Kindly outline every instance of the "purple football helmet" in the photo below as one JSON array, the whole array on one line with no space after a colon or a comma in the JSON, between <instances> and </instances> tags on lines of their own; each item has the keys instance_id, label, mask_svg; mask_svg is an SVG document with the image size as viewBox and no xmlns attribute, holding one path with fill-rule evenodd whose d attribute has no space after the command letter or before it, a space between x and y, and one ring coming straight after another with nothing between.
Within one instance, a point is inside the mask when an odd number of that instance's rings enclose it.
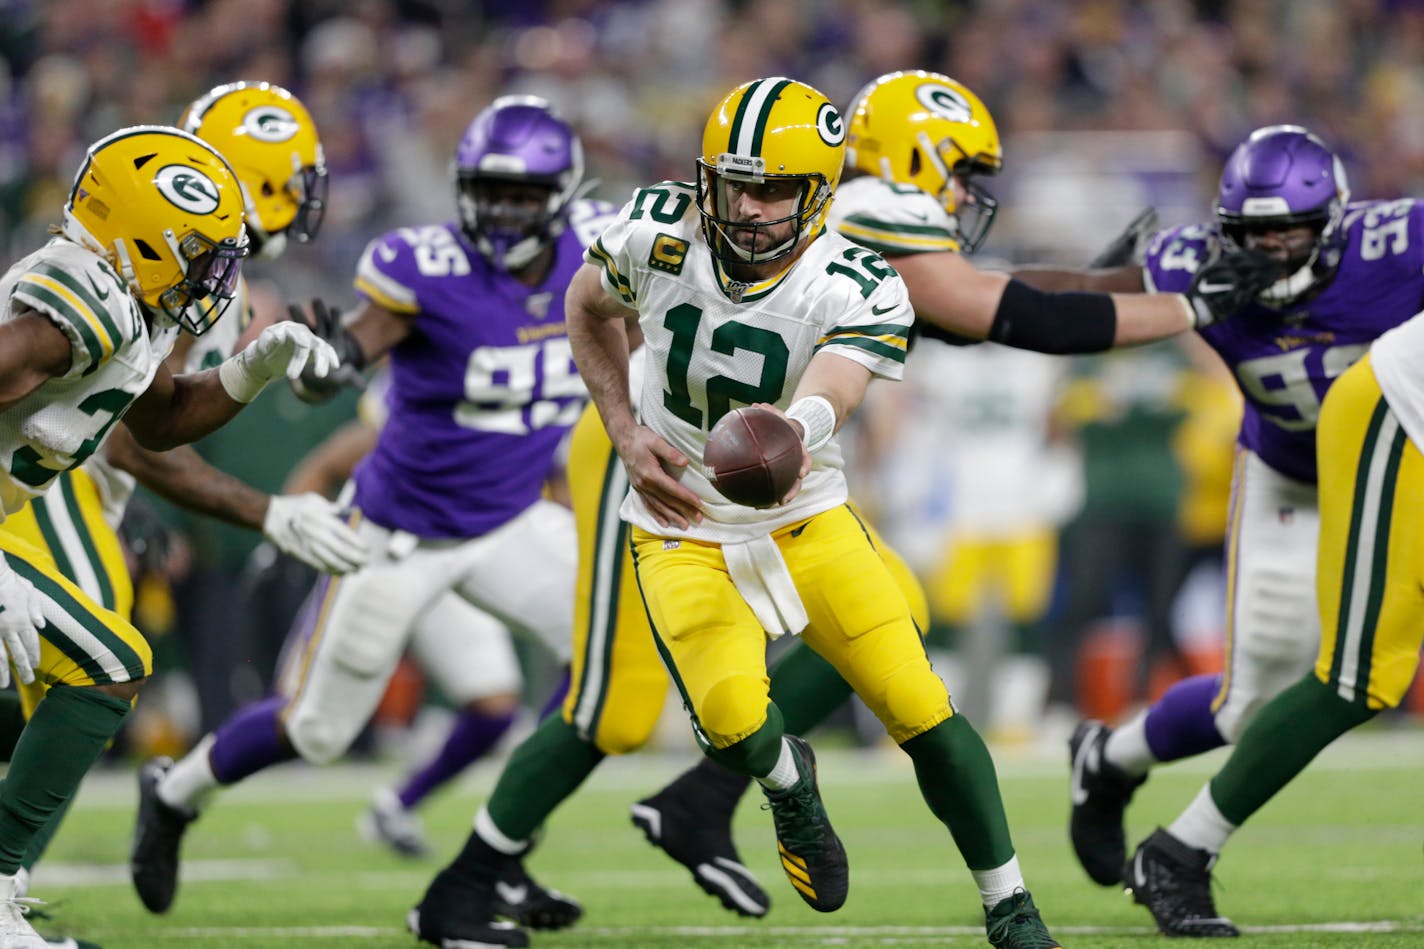
<instances>
[{"instance_id":1,"label":"purple football helmet","mask_svg":"<svg viewBox=\"0 0 1424 949\"><path fill-rule=\"evenodd\" d=\"M582 146L574 130L555 114L549 102L536 96L502 96L474 117L457 147L453 168L461 227L487 259L506 270L522 269L565 228L567 208L580 191L584 172ZM509 184L544 189L549 194L540 208L530 208L528 200L511 200Z\"/></svg>"},{"instance_id":2,"label":"purple football helmet","mask_svg":"<svg viewBox=\"0 0 1424 949\"><path fill-rule=\"evenodd\" d=\"M1220 183L1216 212L1223 237L1234 245L1246 247L1251 233L1307 226L1316 232L1312 242L1289 255L1285 275L1260 294L1261 301L1273 306L1286 305L1327 284L1338 266L1343 246L1342 222L1350 194L1342 161L1315 135L1299 125L1274 125L1256 129L1228 158Z\"/></svg>"}]
</instances>

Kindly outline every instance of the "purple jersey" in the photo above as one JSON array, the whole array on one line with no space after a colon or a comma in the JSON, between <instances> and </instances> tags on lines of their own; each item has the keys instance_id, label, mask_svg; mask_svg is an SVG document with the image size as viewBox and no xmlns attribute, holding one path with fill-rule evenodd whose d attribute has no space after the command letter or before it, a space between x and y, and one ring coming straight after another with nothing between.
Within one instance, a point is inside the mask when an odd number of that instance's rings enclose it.
<instances>
[{"instance_id":1,"label":"purple jersey","mask_svg":"<svg viewBox=\"0 0 1424 949\"><path fill-rule=\"evenodd\" d=\"M355 469L356 504L373 522L424 537L468 538L483 535L516 516L539 497L559 443L578 416L588 396L574 364L565 329L563 296L588 244L617 209L602 202L575 201L568 228L556 239L554 265L541 285L531 288L486 261L455 223L395 230L369 244L359 264L355 283L359 294L392 312L413 316L413 332L391 351L391 384L386 400L388 416L374 451Z\"/></svg>"},{"instance_id":2,"label":"purple jersey","mask_svg":"<svg viewBox=\"0 0 1424 949\"><path fill-rule=\"evenodd\" d=\"M1346 242L1338 271L1323 291L1304 301L1274 310L1255 302L1227 320L1200 330L1201 334L1233 370L1246 401L1238 441L1283 475L1312 484L1316 482L1315 431L1321 400L1332 381L1366 352L1372 340L1417 313L1424 304L1424 204L1408 199L1351 203L1342 224ZM1211 229L1199 225L1167 229L1154 237L1144 262L1149 288L1164 292L1185 292L1200 261L1204 258Z\"/></svg>"}]
</instances>

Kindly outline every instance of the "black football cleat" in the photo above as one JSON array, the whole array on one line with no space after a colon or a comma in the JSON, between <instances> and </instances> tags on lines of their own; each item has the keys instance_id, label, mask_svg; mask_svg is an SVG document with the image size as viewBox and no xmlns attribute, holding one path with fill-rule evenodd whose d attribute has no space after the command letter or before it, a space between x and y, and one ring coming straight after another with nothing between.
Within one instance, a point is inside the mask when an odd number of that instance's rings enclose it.
<instances>
[{"instance_id":1,"label":"black football cleat","mask_svg":"<svg viewBox=\"0 0 1424 949\"><path fill-rule=\"evenodd\" d=\"M462 875L448 866L435 877L418 905L407 913L407 927L419 940L447 949L522 949L530 944L527 933L515 924L494 919L494 885L489 879Z\"/></svg>"},{"instance_id":2,"label":"black football cleat","mask_svg":"<svg viewBox=\"0 0 1424 949\"><path fill-rule=\"evenodd\" d=\"M800 777L794 785L784 790L763 789L774 820L780 861L787 878L808 905L819 912L831 912L840 908L847 898L849 881L848 861L842 844L832 827L819 795L814 753L808 743L796 736L788 736Z\"/></svg>"},{"instance_id":3,"label":"black football cleat","mask_svg":"<svg viewBox=\"0 0 1424 949\"><path fill-rule=\"evenodd\" d=\"M694 784L680 781L630 806L631 820L650 842L688 869L698 887L718 899L725 908L744 917L764 917L770 909L770 899L754 875L741 861L732 839L730 819L745 783L738 775L736 781Z\"/></svg>"},{"instance_id":4,"label":"black football cleat","mask_svg":"<svg viewBox=\"0 0 1424 949\"><path fill-rule=\"evenodd\" d=\"M507 919L527 928L542 930L557 930L573 925L582 915L583 910L578 902L556 890L543 887L529 875L523 866L521 857L509 856L502 863L494 883L491 905L494 915Z\"/></svg>"},{"instance_id":5,"label":"black football cleat","mask_svg":"<svg viewBox=\"0 0 1424 949\"><path fill-rule=\"evenodd\" d=\"M1071 809L1069 833L1075 855L1089 877L1099 885L1112 886L1123 882L1122 874L1126 856L1124 813L1137 788L1146 781L1146 776L1136 777L1109 763L1104 756L1104 746L1113 729L1100 722L1088 719L1078 725L1069 742L1071 773Z\"/></svg>"},{"instance_id":6,"label":"black football cleat","mask_svg":"<svg viewBox=\"0 0 1424 949\"><path fill-rule=\"evenodd\" d=\"M986 927L989 943L997 949L1061 949L1061 944L1051 936L1028 892L1021 888L994 906L985 908Z\"/></svg>"},{"instance_id":7,"label":"black football cleat","mask_svg":"<svg viewBox=\"0 0 1424 949\"><path fill-rule=\"evenodd\" d=\"M1239 928L1216 911L1211 891L1211 870L1216 858L1205 850L1192 848L1162 828L1158 829L1139 846L1122 873L1135 902L1149 908L1162 934L1175 937L1218 938L1240 936Z\"/></svg>"},{"instance_id":8,"label":"black football cleat","mask_svg":"<svg viewBox=\"0 0 1424 949\"><path fill-rule=\"evenodd\" d=\"M139 800L130 858L131 879L141 902L151 912L161 914L170 908L176 895L180 845L186 828L197 816L196 812L179 810L162 801L157 792L159 782L173 765L172 759L160 756L147 760L138 774Z\"/></svg>"}]
</instances>

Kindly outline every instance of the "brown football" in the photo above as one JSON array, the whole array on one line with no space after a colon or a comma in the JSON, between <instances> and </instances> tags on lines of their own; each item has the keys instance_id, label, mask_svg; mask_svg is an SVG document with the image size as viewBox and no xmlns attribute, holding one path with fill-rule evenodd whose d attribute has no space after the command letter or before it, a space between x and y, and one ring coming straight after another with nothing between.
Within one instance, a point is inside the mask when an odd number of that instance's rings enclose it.
<instances>
[{"instance_id":1,"label":"brown football","mask_svg":"<svg viewBox=\"0 0 1424 949\"><path fill-rule=\"evenodd\" d=\"M731 502L751 507L764 508L778 504L792 488L800 472L802 444L796 428L782 417L765 409L743 407L730 412L719 420L710 432L704 451L704 463L713 486Z\"/></svg>"}]
</instances>

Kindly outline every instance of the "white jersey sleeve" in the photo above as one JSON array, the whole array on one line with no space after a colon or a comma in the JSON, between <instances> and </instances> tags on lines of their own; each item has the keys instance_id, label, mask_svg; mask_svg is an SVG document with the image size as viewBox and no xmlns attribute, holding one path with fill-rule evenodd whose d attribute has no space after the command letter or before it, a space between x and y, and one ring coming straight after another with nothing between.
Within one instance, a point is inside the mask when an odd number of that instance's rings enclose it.
<instances>
[{"instance_id":1,"label":"white jersey sleeve","mask_svg":"<svg viewBox=\"0 0 1424 949\"><path fill-rule=\"evenodd\" d=\"M148 388L178 333L177 324L156 316L151 330L140 315L137 304L114 269L92 252L65 240L56 240L15 264L0 280L0 322L14 319L17 303L43 313L69 336L74 355L68 372L48 380L22 399L0 413L0 507L10 514L33 497L43 493L59 474L81 464L99 448L110 430L137 397Z\"/></svg>"},{"instance_id":2,"label":"white jersey sleeve","mask_svg":"<svg viewBox=\"0 0 1424 949\"><path fill-rule=\"evenodd\" d=\"M1383 395L1411 441L1424 451L1424 378L1418 370L1424 363L1424 312L1384 333L1373 342L1370 351L1371 363Z\"/></svg>"},{"instance_id":3,"label":"white jersey sleeve","mask_svg":"<svg viewBox=\"0 0 1424 949\"><path fill-rule=\"evenodd\" d=\"M915 186L898 184L863 175L843 183L837 191L828 218L828 226L853 242L889 257L931 252L960 252L958 222L936 198Z\"/></svg>"},{"instance_id":4,"label":"white jersey sleeve","mask_svg":"<svg viewBox=\"0 0 1424 949\"><path fill-rule=\"evenodd\" d=\"M586 253L586 260L600 269L603 286L609 293L638 310L647 353L639 406L641 420L693 460L682 475L683 484L703 498L704 522L674 534L719 543L734 542L765 534L845 502L846 490L840 446L835 438L817 451L800 493L790 504L765 511L727 502L711 485L701 458L709 430L733 408L760 402L787 408L810 361L824 351L865 366L872 374L894 379L901 376L912 317L906 287L892 268L874 252L828 232L815 239L788 269L762 282L744 283L729 278L703 242L693 186L669 181L639 191ZM634 492L623 508L625 519L652 532L668 536L669 530L658 525Z\"/></svg>"}]
</instances>

